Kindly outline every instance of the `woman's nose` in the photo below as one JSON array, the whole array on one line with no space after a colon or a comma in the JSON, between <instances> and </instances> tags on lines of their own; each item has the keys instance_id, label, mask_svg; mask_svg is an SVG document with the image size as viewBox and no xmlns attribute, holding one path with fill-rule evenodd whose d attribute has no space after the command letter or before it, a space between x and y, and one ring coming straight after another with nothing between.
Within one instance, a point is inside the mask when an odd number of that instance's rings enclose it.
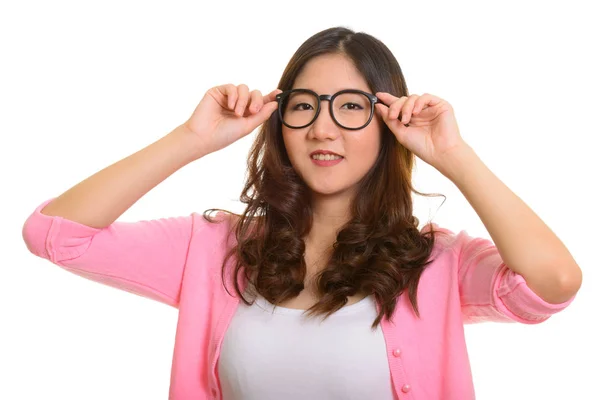
<instances>
[{"instance_id":1,"label":"woman's nose","mask_svg":"<svg viewBox=\"0 0 600 400\"><path fill-rule=\"evenodd\" d=\"M339 135L339 131L340 127L336 124L331 115L330 110L327 104L322 104L319 114L316 119L313 123L309 128L309 135L319 140L334 139Z\"/></svg>"}]
</instances>

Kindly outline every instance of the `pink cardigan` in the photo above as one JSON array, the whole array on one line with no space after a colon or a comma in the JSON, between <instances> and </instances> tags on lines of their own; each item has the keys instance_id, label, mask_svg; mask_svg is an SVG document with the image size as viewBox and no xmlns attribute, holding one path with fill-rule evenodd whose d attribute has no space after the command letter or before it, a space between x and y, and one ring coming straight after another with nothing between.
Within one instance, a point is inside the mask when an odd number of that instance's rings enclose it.
<instances>
[{"instance_id":1,"label":"pink cardigan","mask_svg":"<svg viewBox=\"0 0 600 400\"><path fill-rule=\"evenodd\" d=\"M228 325L240 301L228 295L222 284L220 270L226 246L235 244L234 236L226 243L227 222L212 224L204 220L201 214L132 222L117 221L103 229L92 228L63 218L43 215L40 211L52 198L39 205L23 224L23 238L30 252L82 277L168 304L179 309L171 374L169 399L221 399L217 365L221 344ZM397 399L427 399L466 400L475 398L474 389L462 324L486 321L540 323L572 302L573 298L562 304L549 304L528 288L523 278L506 267L493 243L486 239L469 237L464 230L457 234L445 229L451 235L447 238L440 236L432 255L436 259L423 272L418 288L418 304L422 319L416 318L406 294L400 296L392 321L382 320L382 328L386 344L391 380ZM227 283L231 293L235 294L231 280Z\"/></svg>"}]
</instances>

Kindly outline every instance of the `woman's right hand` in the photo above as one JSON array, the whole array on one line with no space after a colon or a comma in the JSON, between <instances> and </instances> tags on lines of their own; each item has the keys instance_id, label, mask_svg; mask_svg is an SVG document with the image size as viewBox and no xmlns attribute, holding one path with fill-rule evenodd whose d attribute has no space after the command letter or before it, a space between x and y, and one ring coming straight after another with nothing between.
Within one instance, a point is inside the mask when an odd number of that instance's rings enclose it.
<instances>
[{"instance_id":1,"label":"woman's right hand","mask_svg":"<svg viewBox=\"0 0 600 400\"><path fill-rule=\"evenodd\" d=\"M197 137L199 149L205 155L219 150L229 145L250 133L271 116L277 109L278 105L275 96L283 91L276 89L264 97L258 89L250 92L247 85L243 84L236 86L231 83L211 88L206 93L194 111L191 117L183 124L184 128Z\"/></svg>"}]
</instances>

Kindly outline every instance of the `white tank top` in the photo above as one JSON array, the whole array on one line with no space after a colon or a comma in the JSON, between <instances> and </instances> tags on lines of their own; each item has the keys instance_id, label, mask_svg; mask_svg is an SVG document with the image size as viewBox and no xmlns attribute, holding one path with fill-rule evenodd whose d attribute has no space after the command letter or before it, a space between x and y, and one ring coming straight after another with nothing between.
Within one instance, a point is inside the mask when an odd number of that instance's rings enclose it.
<instances>
[{"instance_id":1,"label":"white tank top","mask_svg":"<svg viewBox=\"0 0 600 400\"><path fill-rule=\"evenodd\" d=\"M340 309L321 323L322 316L308 318L302 314L305 310L276 307L259 295L252 306L248 306L241 300L224 337L218 364L218 372L224 400L301 400L312 399L327 400L331 399L360 400L369 399L390 400L394 398L384 338L380 326L374 331L370 328L377 315L374 299L369 296L358 302Z\"/></svg>"}]
</instances>

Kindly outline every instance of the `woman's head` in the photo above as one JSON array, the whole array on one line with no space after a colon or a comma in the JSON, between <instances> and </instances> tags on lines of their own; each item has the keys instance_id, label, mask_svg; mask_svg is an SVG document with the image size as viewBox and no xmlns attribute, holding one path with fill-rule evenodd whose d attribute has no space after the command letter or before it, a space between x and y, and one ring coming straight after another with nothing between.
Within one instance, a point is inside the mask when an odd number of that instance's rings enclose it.
<instances>
[{"instance_id":1,"label":"woman's head","mask_svg":"<svg viewBox=\"0 0 600 400\"><path fill-rule=\"evenodd\" d=\"M313 124L297 129L286 127L276 111L261 127L249 154L247 179L240 200L248 206L234 225L238 244L227 256L237 255L234 276L242 272L252 288L274 304L294 298L304 289L306 273L304 237L310 232L313 221L312 204L316 196L344 196L348 198L348 220L337 235L333 253L326 266L318 275L316 288L322 299L309 310L309 314L330 314L344 305L350 295L373 294L381 308L373 327L385 316L390 317L395 307L395 300L406 288L417 315L416 290L420 275L428 261L434 242L434 229L422 234L417 230L418 219L413 216L411 192L423 194L413 189L411 180L415 155L402 146L376 112L369 124L358 130L347 130L334 123L330 114L328 101L323 99L320 113ZM342 89L359 89L371 94L387 92L398 97L409 95L400 66L388 48L379 40L365 33L356 33L344 26L320 31L303 43L295 53L285 69L278 85L284 92L298 88L309 89L320 95L331 95ZM346 158L333 167L317 167L311 159L309 153L320 149L329 150L342 155ZM244 301L237 279L233 279L236 291Z\"/></svg>"},{"instance_id":2,"label":"woman's head","mask_svg":"<svg viewBox=\"0 0 600 400\"><path fill-rule=\"evenodd\" d=\"M358 183L374 165L380 151L382 120L373 117L368 125L360 129L350 130L335 123L333 116L340 122L366 119L373 109L369 98L359 93L336 95L330 105L322 101L319 113L311 125L296 129L283 125L281 135L291 166L308 187L312 194L318 196L355 197ZM332 95L344 89L355 89L370 92L370 87L359 70L355 68L352 60L342 53L333 53L316 56L306 63L294 80L293 89L309 89L320 95ZM317 98L310 93L295 92L280 102L281 114L285 119L296 122L295 126L307 125L303 121L309 121L318 109ZM331 158L314 154L318 151L335 153L342 157L333 165L325 165L314 158Z\"/></svg>"},{"instance_id":3,"label":"woman's head","mask_svg":"<svg viewBox=\"0 0 600 400\"><path fill-rule=\"evenodd\" d=\"M382 181L385 169L389 172L388 164L404 164L410 170L415 157L399 144L376 111L367 127L357 130L345 129L334 122L329 111L329 101L322 101L320 114L311 125L298 129L293 129L283 124L278 113L271 117L271 123L264 126L265 152L274 151L272 161L286 169L290 167L311 194L344 196L353 199L368 187L379 186L374 180ZM325 30L316 34L303 43L295 53L285 69L277 87L284 91L301 88L310 89L320 95L326 94L331 95L343 89L358 89L373 94L380 91L385 91L400 97L408 94L406 84L398 62L386 46L379 40L365 33L356 33L346 28L338 27ZM343 156L342 160L334 166L326 167L319 166L312 159L310 154L316 150L329 150ZM338 101L334 110L338 115L355 106L343 104ZM314 113L310 105L300 105L302 111L293 112ZM284 107L281 112L290 111L290 107Z\"/></svg>"}]
</instances>

